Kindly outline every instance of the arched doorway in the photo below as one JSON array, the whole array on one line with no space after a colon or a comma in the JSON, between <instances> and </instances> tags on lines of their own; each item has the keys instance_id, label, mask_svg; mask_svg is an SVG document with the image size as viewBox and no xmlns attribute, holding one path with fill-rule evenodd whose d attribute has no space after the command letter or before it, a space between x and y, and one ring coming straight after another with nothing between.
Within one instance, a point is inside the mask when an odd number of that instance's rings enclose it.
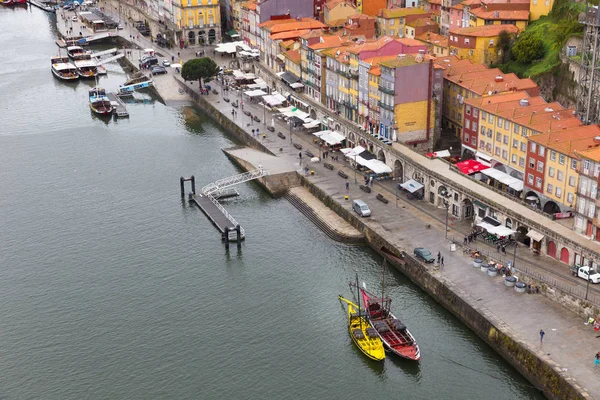
<instances>
[{"instance_id":1,"label":"arched doorway","mask_svg":"<svg viewBox=\"0 0 600 400\"><path fill-rule=\"evenodd\" d=\"M569 263L569 252L567 248L563 247L561 250L560 257L560 261L567 264Z\"/></svg>"},{"instance_id":2,"label":"arched doorway","mask_svg":"<svg viewBox=\"0 0 600 400\"><path fill-rule=\"evenodd\" d=\"M394 177L397 181L404 182L404 178L403 169L402 163L398 160L397 159L394 163Z\"/></svg>"},{"instance_id":3,"label":"arched doorway","mask_svg":"<svg viewBox=\"0 0 600 400\"><path fill-rule=\"evenodd\" d=\"M317 118L317 115L315 110L314 109L310 111L310 117L314 120L318 119Z\"/></svg>"},{"instance_id":4,"label":"arched doorway","mask_svg":"<svg viewBox=\"0 0 600 400\"><path fill-rule=\"evenodd\" d=\"M531 239L527 236L526 236L528 232L528 228L524 226L520 226L522 227L517 228L516 232L517 230L516 240L519 241L528 247L529 247L531 243Z\"/></svg>"},{"instance_id":5,"label":"arched doorway","mask_svg":"<svg viewBox=\"0 0 600 400\"><path fill-rule=\"evenodd\" d=\"M437 194L438 194L437 199L436 205L440 206L444 206L444 202L449 196L449 192L445 186L441 185L438 187Z\"/></svg>"},{"instance_id":6,"label":"arched doorway","mask_svg":"<svg viewBox=\"0 0 600 400\"><path fill-rule=\"evenodd\" d=\"M547 245L547 255L553 258L556 258L556 245L553 241L549 241Z\"/></svg>"},{"instance_id":7,"label":"arched doorway","mask_svg":"<svg viewBox=\"0 0 600 400\"><path fill-rule=\"evenodd\" d=\"M206 42L206 31L204 30L202 30L198 32L198 42L200 45L204 45Z\"/></svg>"},{"instance_id":8,"label":"arched doorway","mask_svg":"<svg viewBox=\"0 0 600 400\"><path fill-rule=\"evenodd\" d=\"M188 34L188 41L190 45L194 45L196 41L195 36L195 32L191 31Z\"/></svg>"},{"instance_id":9,"label":"arched doorway","mask_svg":"<svg viewBox=\"0 0 600 400\"><path fill-rule=\"evenodd\" d=\"M472 202L470 199L465 198L462 203L462 214L464 219L468 219L472 218L474 214L474 210Z\"/></svg>"},{"instance_id":10,"label":"arched doorway","mask_svg":"<svg viewBox=\"0 0 600 400\"><path fill-rule=\"evenodd\" d=\"M545 213L550 214L560 213L560 207L553 201L549 201L545 203L543 210Z\"/></svg>"},{"instance_id":11,"label":"arched doorway","mask_svg":"<svg viewBox=\"0 0 600 400\"><path fill-rule=\"evenodd\" d=\"M383 162L384 164L386 161L386 159L385 154L383 150L379 150L377 155L377 159Z\"/></svg>"},{"instance_id":12,"label":"arched doorway","mask_svg":"<svg viewBox=\"0 0 600 400\"><path fill-rule=\"evenodd\" d=\"M512 228L512 220L510 218L506 218L505 225L508 228Z\"/></svg>"},{"instance_id":13,"label":"arched doorway","mask_svg":"<svg viewBox=\"0 0 600 400\"><path fill-rule=\"evenodd\" d=\"M335 131L338 131L339 132L341 127L340 126L339 124L335 124Z\"/></svg>"},{"instance_id":14,"label":"arched doorway","mask_svg":"<svg viewBox=\"0 0 600 400\"><path fill-rule=\"evenodd\" d=\"M365 140L361 138L359 142L359 145L364 148L366 148L364 149L368 148L367 144Z\"/></svg>"},{"instance_id":15,"label":"arched doorway","mask_svg":"<svg viewBox=\"0 0 600 400\"><path fill-rule=\"evenodd\" d=\"M209 44L213 44L216 40L216 33L215 29L210 29L208 33L208 36Z\"/></svg>"},{"instance_id":16,"label":"arched doorway","mask_svg":"<svg viewBox=\"0 0 600 400\"><path fill-rule=\"evenodd\" d=\"M536 193L532 191L528 191L525 195L524 199L526 203L535 208L540 209L541 207L541 203L539 197Z\"/></svg>"}]
</instances>

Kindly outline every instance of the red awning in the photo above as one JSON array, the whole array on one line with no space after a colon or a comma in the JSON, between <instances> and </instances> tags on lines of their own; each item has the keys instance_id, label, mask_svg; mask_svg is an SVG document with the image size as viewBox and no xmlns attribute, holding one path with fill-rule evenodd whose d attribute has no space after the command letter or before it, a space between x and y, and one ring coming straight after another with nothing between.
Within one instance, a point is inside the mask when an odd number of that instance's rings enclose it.
<instances>
[{"instance_id":1,"label":"red awning","mask_svg":"<svg viewBox=\"0 0 600 400\"><path fill-rule=\"evenodd\" d=\"M460 162L453 164L463 173L469 175L490 168L490 167L478 161L474 160L468 160Z\"/></svg>"}]
</instances>

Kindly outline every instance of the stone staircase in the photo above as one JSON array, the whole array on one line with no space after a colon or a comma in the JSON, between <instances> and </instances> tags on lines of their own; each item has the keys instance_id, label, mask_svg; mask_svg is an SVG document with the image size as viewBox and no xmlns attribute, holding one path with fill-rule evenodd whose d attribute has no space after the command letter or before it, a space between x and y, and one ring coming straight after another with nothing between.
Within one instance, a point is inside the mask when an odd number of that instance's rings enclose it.
<instances>
[{"instance_id":1,"label":"stone staircase","mask_svg":"<svg viewBox=\"0 0 600 400\"><path fill-rule=\"evenodd\" d=\"M297 196L289 191L283 196L329 237L333 240L344 243L356 245L365 243L363 236L351 236L340 232L336 229L332 227L325 221Z\"/></svg>"}]
</instances>

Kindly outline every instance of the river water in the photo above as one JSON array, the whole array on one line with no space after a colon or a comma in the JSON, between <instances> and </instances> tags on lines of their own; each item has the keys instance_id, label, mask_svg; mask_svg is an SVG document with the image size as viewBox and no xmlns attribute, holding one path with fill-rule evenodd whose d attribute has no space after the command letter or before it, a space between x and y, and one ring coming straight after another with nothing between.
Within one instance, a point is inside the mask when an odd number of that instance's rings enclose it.
<instances>
[{"instance_id":1,"label":"river water","mask_svg":"<svg viewBox=\"0 0 600 400\"><path fill-rule=\"evenodd\" d=\"M239 250L234 244L227 252L214 228L199 210L180 200L179 176L195 174L199 185L239 172L219 150L236 144L200 112L187 107L166 106L141 93L129 106L130 119L103 121L92 116L87 105L87 90L94 82L63 83L51 76L49 58L57 53L53 16L34 10L0 8L0 245L0 397L8 399L322 399L368 398L529 399L543 398L520 375L456 319L399 273L393 272L386 278L386 291L422 347L422 362L414 363L389 357L382 365L370 362L352 346L338 294L350 295L347 284L356 271L371 290L380 290L381 258L367 248L333 243L284 199L272 199L253 183L239 186L241 197L226 201L226 207L245 227L248 237ZM109 90L115 90L126 76L118 65L109 65L109 75L99 82Z\"/></svg>"}]
</instances>

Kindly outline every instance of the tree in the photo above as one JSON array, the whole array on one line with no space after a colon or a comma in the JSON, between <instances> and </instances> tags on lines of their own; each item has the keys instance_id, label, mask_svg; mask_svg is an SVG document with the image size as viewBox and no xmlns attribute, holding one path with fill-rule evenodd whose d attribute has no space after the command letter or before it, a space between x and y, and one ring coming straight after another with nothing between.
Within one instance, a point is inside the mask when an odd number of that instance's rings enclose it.
<instances>
[{"instance_id":1,"label":"tree","mask_svg":"<svg viewBox=\"0 0 600 400\"><path fill-rule=\"evenodd\" d=\"M219 66L210 58L204 57L202 58L196 58L183 63L181 74L183 79L187 81L193 81L198 80L201 88L202 88L202 81L208 82L219 73Z\"/></svg>"},{"instance_id":2,"label":"tree","mask_svg":"<svg viewBox=\"0 0 600 400\"><path fill-rule=\"evenodd\" d=\"M502 52L501 56L500 63L505 64L508 60L508 53L510 52L510 48L512 43L512 36L506 30L502 30L499 34L497 42L497 48Z\"/></svg>"},{"instance_id":3,"label":"tree","mask_svg":"<svg viewBox=\"0 0 600 400\"><path fill-rule=\"evenodd\" d=\"M518 39L512 48L512 52L516 60L521 63L530 63L531 61L541 59L544 55L544 48L543 43L541 39L535 35L524 32Z\"/></svg>"}]
</instances>

